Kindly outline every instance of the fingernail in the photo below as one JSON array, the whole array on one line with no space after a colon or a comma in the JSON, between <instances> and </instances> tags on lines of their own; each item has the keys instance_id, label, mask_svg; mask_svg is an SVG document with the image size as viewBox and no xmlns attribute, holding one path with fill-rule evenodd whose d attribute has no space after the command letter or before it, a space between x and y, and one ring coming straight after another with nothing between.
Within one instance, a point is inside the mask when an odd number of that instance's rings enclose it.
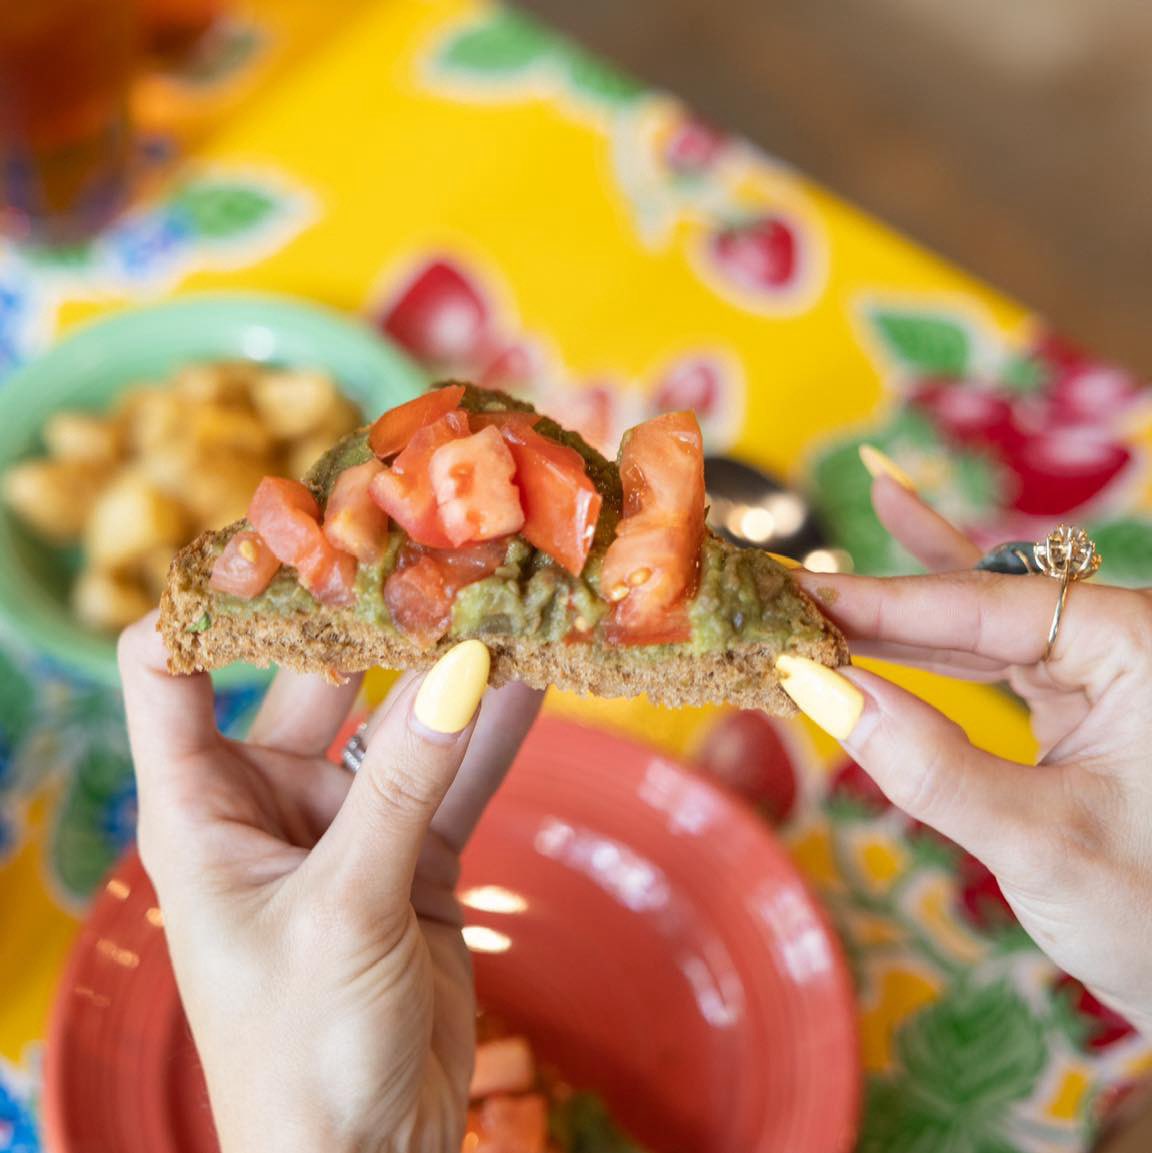
<instances>
[{"instance_id":1,"label":"fingernail","mask_svg":"<svg viewBox=\"0 0 1152 1153\"><path fill-rule=\"evenodd\" d=\"M836 671L808 658L784 654L777 658L776 669L781 679L781 686L799 708L817 724L836 739L843 740L849 737L860 718L865 704L865 698L858 688Z\"/></svg>"},{"instance_id":2,"label":"fingernail","mask_svg":"<svg viewBox=\"0 0 1152 1153\"><path fill-rule=\"evenodd\" d=\"M477 640L468 640L457 645L444 655L426 675L413 704L414 717L428 729L441 734L459 733L468 725L486 689L490 668L490 654L484 644Z\"/></svg>"},{"instance_id":3,"label":"fingernail","mask_svg":"<svg viewBox=\"0 0 1152 1153\"><path fill-rule=\"evenodd\" d=\"M804 567L799 561L794 558L777 553L769 552L768 556L774 561L782 567L791 570L800 569Z\"/></svg>"},{"instance_id":4,"label":"fingernail","mask_svg":"<svg viewBox=\"0 0 1152 1153\"><path fill-rule=\"evenodd\" d=\"M862 444L858 450L861 461L874 479L883 476L889 477L911 492L916 492L915 483L905 470L895 463L891 458L871 444Z\"/></svg>"}]
</instances>

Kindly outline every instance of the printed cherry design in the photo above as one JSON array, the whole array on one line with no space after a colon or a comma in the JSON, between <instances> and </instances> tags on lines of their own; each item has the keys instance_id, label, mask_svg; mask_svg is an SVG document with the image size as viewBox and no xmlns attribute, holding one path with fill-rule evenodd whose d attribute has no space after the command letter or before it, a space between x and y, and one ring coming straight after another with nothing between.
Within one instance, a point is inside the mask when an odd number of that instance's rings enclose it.
<instances>
[{"instance_id":1,"label":"printed cherry design","mask_svg":"<svg viewBox=\"0 0 1152 1153\"><path fill-rule=\"evenodd\" d=\"M792 286L797 276L799 259L799 240L793 226L776 216L764 216L747 222L725 227L709 239L709 255L717 271L734 286L757 295L775 294Z\"/></svg>"},{"instance_id":2,"label":"printed cherry design","mask_svg":"<svg viewBox=\"0 0 1152 1153\"><path fill-rule=\"evenodd\" d=\"M424 365L440 369L471 370L485 359L493 339L491 310L481 289L457 266L444 259L434 259L419 269L401 292L376 319L378 327Z\"/></svg>"},{"instance_id":3,"label":"printed cherry design","mask_svg":"<svg viewBox=\"0 0 1152 1153\"><path fill-rule=\"evenodd\" d=\"M870 775L854 761L846 760L840 769L833 775L829 787L829 796L850 800L855 806L872 815L879 815L894 807Z\"/></svg>"},{"instance_id":4,"label":"printed cherry design","mask_svg":"<svg viewBox=\"0 0 1152 1153\"><path fill-rule=\"evenodd\" d=\"M760 711L746 710L727 714L709 730L694 762L702 774L728 788L758 809L771 824L778 825L784 822L795 808L798 792L796 773L788 748L775 723Z\"/></svg>"},{"instance_id":5,"label":"printed cherry design","mask_svg":"<svg viewBox=\"0 0 1152 1153\"><path fill-rule=\"evenodd\" d=\"M700 175L714 164L726 146L728 138L711 124L688 114L678 123L663 149L663 159L668 168L679 175L690 176Z\"/></svg>"},{"instance_id":6,"label":"printed cherry design","mask_svg":"<svg viewBox=\"0 0 1152 1153\"><path fill-rule=\"evenodd\" d=\"M1055 989L1075 1016L1077 1024L1078 1043L1085 1052L1102 1052L1135 1033L1134 1027L1123 1017L1101 1002L1078 980L1066 974L1061 974L1055 982Z\"/></svg>"},{"instance_id":7,"label":"printed cherry design","mask_svg":"<svg viewBox=\"0 0 1152 1153\"><path fill-rule=\"evenodd\" d=\"M479 370L477 382L481 387L516 392L522 395L530 391L540 372L540 354L536 346L530 342L513 340L499 347L491 359Z\"/></svg>"},{"instance_id":8,"label":"printed cherry design","mask_svg":"<svg viewBox=\"0 0 1152 1153\"><path fill-rule=\"evenodd\" d=\"M685 357L673 363L657 380L651 401L654 412L668 412L684 410L694 410L703 423L720 408L723 383L720 367L712 360L704 356Z\"/></svg>"},{"instance_id":9,"label":"printed cherry design","mask_svg":"<svg viewBox=\"0 0 1152 1153\"><path fill-rule=\"evenodd\" d=\"M1016 924L1016 916L1007 901L996 878L981 862L965 852L960 859L957 875L958 890L957 895L961 914L970 926L983 933L992 934Z\"/></svg>"}]
</instances>

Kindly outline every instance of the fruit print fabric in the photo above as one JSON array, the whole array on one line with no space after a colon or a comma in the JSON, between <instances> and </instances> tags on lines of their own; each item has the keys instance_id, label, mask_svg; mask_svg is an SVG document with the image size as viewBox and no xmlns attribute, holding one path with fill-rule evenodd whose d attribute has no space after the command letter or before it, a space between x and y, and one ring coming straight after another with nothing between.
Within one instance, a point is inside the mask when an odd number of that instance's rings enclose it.
<instances>
[{"instance_id":1,"label":"fruit print fabric","mask_svg":"<svg viewBox=\"0 0 1152 1153\"><path fill-rule=\"evenodd\" d=\"M195 165L94 247L51 263L0 248L0 364L24 359L64 328L121 304L173 291L230 288L306 294L367 318L434 374L459 373L525 393L612 453L622 429L655 412L689 406L701 411L709 449L734 454L811 489L830 525L864 568L895 572L908 564L867 521L866 485L853 442L869 434L911 468L942 509L990 538L1043 523L1056 503L1092 526L1115 579L1143 580L1152 564L1143 386L1056 341L1026 312L858 214L775 160L522 17L474 0L368 0L302 66L201 147ZM1085 1148L1099 1102L1137 1076L1150 1050L1028 946L990 876L951 844L900 816L828 740L805 726L709 710L657 711L644 704L554 697L548 707L573 719L620 728L676 756L692 753L772 819L837 922L857 977L867 1096L862 1148L904 1153L962 1150L1068 1153ZM0 849L0 906L36 928L39 964L57 970L93 879L127 836L134 816L121 735L103 725L115 703L89 699L57 671L15 662L34 704L0 776L7 845ZM1025 723L1012 703L982 687L897 675L964 723L977 742L1023 759L1033 754ZM36 1054L48 1001L0 999L0 1081L25 1114L35 1111ZM69 756L50 740L56 718L99 718ZM0 987L16 982L0 949ZM224 702L242 720L252 701Z\"/></svg>"}]
</instances>

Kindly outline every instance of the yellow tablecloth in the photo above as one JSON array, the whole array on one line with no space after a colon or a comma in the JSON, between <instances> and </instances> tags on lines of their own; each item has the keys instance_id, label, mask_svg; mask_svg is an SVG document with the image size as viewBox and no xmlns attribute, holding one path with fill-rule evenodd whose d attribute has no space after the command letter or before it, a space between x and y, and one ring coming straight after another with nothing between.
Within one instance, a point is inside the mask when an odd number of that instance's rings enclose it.
<instances>
[{"instance_id":1,"label":"yellow tablecloth","mask_svg":"<svg viewBox=\"0 0 1152 1153\"><path fill-rule=\"evenodd\" d=\"M1062 516L1093 524L1116 581L1148 579L1142 389L1126 375L1062 345L1025 311L823 192L775 159L693 120L675 100L646 90L527 19L473 0L379 0L350 8L344 22L222 127L213 128L169 185L89 248L49 260L0 247L0 370L31 355L57 332L93 315L168 293L237 286L301 294L372 317L429 367L514 384L606 445L659 406L699 406L710 447L762 465L810 490L834 536L870 571L903 567L867 508L867 482L853 447L862 436L886 447L948 513L987 538L1031 537ZM800 723L779 727L778 776L800 790L782 833L838 922L857 976L868 1091L861 1148L876 1153L1081 1149L1101 1090L1146 1068L1148 1049L1059 975L1021 936L980 868L885 806L829 739ZM21 654L0 653L0 1150L32 1150L41 1040L55 981L90 892L133 831L133 792L117 701ZM628 731L678 754L694 754L723 720L716 710L658 711L641 702L590 702L554 696L552 710ZM978 743L1024 759L1033 751L1024 716L996 691L894 673L961 721ZM222 720L238 724L255 703L250 694L221 698Z\"/></svg>"}]
</instances>

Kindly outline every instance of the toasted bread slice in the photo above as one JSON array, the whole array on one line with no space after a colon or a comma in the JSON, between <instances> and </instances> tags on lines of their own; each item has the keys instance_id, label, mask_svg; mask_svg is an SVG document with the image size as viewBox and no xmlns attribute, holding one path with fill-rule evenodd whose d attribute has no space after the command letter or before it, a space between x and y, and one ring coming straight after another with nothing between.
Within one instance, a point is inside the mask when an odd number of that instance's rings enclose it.
<instances>
[{"instance_id":1,"label":"toasted bread slice","mask_svg":"<svg viewBox=\"0 0 1152 1153\"><path fill-rule=\"evenodd\" d=\"M796 711L775 675L775 658L785 651L834 667L850 661L844 638L782 567L763 551L740 549L709 533L703 545L701 590L692 607L693 641L679 644L617 645L598 639L574 641L556 632L555 619L528 588L542 570L556 584L556 571L548 559L520 541L514 564L488 579L502 582L486 591L513 605L534 605L513 620L506 612L473 612L434 644L424 648L394 626L380 596L368 592L353 606L334 607L320 604L296 584L288 568L268 591L246 602L210 588L213 565L231 536L247 526L243 520L222 530L204 534L176 555L161 604L160 628L170 652L170 669L177 674L208 670L239 661L323 673L331 679L372 667L419 668L428 666L460 639L479 636L492 652L492 684L513 680L603 697L647 695L654 702L671 706L725 703L787 715ZM536 431L578 450L603 501L594 550L608 546L620 516L621 487L618 469L576 435L543 418ZM367 455L364 429L335 445L304 480L322 505L339 470ZM468 389L463 406L470 411L531 410L528 405L498 393ZM382 576L372 573L366 586L378 591Z\"/></svg>"}]
</instances>

